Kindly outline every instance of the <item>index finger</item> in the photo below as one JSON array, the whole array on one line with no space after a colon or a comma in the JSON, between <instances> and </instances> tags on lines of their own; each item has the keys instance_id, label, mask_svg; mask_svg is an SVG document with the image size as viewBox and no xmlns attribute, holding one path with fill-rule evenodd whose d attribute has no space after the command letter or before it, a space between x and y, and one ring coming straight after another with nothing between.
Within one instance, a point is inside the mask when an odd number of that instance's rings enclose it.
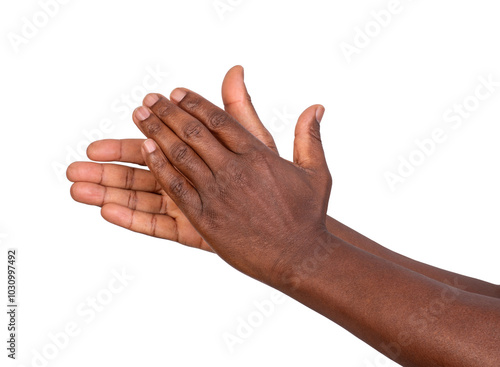
<instances>
[{"instance_id":1,"label":"index finger","mask_svg":"<svg viewBox=\"0 0 500 367\"><path fill-rule=\"evenodd\" d=\"M218 140L231 151L235 153L243 153L247 152L257 145L262 143L246 129L235 119L231 115L196 93L184 88L177 88L171 92L170 99L176 102L177 106L181 108L188 113L203 123Z\"/></svg>"}]
</instances>

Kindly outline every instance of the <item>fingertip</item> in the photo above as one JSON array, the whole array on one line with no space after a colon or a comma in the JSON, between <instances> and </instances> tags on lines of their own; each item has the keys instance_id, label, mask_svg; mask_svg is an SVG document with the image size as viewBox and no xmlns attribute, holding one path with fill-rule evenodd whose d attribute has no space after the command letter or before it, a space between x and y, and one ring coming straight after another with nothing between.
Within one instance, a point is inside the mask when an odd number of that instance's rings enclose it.
<instances>
[{"instance_id":1,"label":"fingertip","mask_svg":"<svg viewBox=\"0 0 500 367\"><path fill-rule=\"evenodd\" d=\"M75 164L77 162L73 162L67 167L66 171L66 175L67 179L71 182L74 182Z\"/></svg>"},{"instance_id":2,"label":"fingertip","mask_svg":"<svg viewBox=\"0 0 500 367\"><path fill-rule=\"evenodd\" d=\"M76 182L71 185L70 190L70 194L73 200L78 201L76 202L84 203L85 191L84 193L85 188L82 182Z\"/></svg>"},{"instance_id":3,"label":"fingertip","mask_svg":"<svg viewBox=\"0 0 500 367\"><path fill-rule=\"evenodd\" d=\"M295 130L294 151L294 162L305 168L310 168L319 167L319 165L324 163L324 154L321 141L320 130L320 122L323 116L325 109L322 105L312 105L305 110L300 116L297 122Z\"/></svg>"},{"instance_id":4,"label":"fingertip","mask_svg":"<svg viewBox=\"0 0 500 367\"><path fill-rule=\"evenodd\" d=\"M146 139L143 144L142 147L145 153L149 155L150 154L151 154L157 149L157 145L155 141L152 139Z\"/></svg>"},{"instance_id":5,"label":"fingertip","mask_svg":"<svg viewBox=\"0 0 500 367\"><path fill-rule=\"evenodd\" d=\"M230 70L233 70L239 74L240 74L243 80L244 77L244 67L241 65L236 65Z\"/></svg>"},{"instance_id":6,"label":"fingertip","mask_svg":"<svg viewBox=\"0 0 500 367\"><path fill-rule=\"evenodd\" d=\"M116 156L118 148L119 150L119 141L112 139L102 139L104 140L99 140L91 143L87 148L86 153L88 158L94 161L98 161L112 159Z\"/></svg>"},{"instance_id":7,"label":"fingertip","mask_svg":"<svg viewBox=\"0 0 500 367\"><path fill-rule=\"evenodd\" d=\"M75 187L76 183L73 183L70 188L70 196L71 196L73 200L77 201L75 197L75 192L76 188Z\"/></svg>"},{"instance_id":8,"label":"fingertip","mask_svg":"<svg viewBox=\"0 0 500 367\"><path fill-rule=\"evenodd\" d=\"M176 88L171 92L170 96L170 100L175 103L180 103L186 95L188 91L186 88Z\"/></svg>"},{"instance_id":9,"label":"fingertip","mask_svg":"<svg viewBox=\"0 0 500 367\"><path fill-rule=\"evenodd\" d=\"M66 175L69 181L74 182L80 181L84 177L84 173L88 173L88 170L86 170L87 166L93 163L89 162L82 162L76 161L78 162L73 162L68 166L66 171Z\"/></svg>"},{"instance_id":10,"label":"fingertip","mask_svg":"<svg viewBox=\"0 0 500 367\"><path fill-rule=\"evenodd\" d=\"M100 213L103 218L108 222L125 228L130 228L131 222L131 217L127 214L131 210L120 205L113 203L107 203L102 206Z\"/></svg>"},{"instance_id":11,"label":"fingertip","mask_svg":"<svg viewBox=\"0 0 500 367\"><path fill-rule=\"evenodd\" d=\"M71 186L70 193L73 199L78 202L90 205L96 205L98 206L102 204L105 192L105 188L99 185L93 183L83 182L76 182Z\"/></svg>"},{"instance_id":12,"label":"fingertip","mask_svg":"<svg viewBox=\"0 0 500 367\"><path fill-rule=\"evenodd\" d=\"M100 212L102 217L107 221L109 222L113 222L112 219L116 213L116 207L119 205L112 203L107 203L103 205L102 206Z\"/></svg>"},{"instance_id":13,"label":"fingertip","mask_svg":"<svg viewBox=\"0 0 500 367\"><path fill-rule=\"evenodd\" d=\"M70 194L73 199L74 200L78 202L83 202L82 197L83 199L84 193L83 194L84 187L82 182L76 182L72 184L70 188Z\"/></svg>"},{"instance_id":14,"label":"fingertip","mask_svg":"<svg viewBox=\"0 0 500 367\"><path fill-rule=\"evenodd\" d=\"M316 110L316 120L319 124L322 121L325 111L326 110L324 106L320 105L317 105Z\"/></svg>"},{"instance_id":15,"label":"fingertip","mask_svg":"<svg viewBox=\"0 0 500 367\"><path fill-rule=\"evenodd\" d=\"M105 145L110 143L109 139L106 140L94 141L87 147L86 154L89 159L94 160L99 160L100 158L100 154L98 153L102 153L101 149L104 144L105 147Z\"/></svg>"},{"instance_id":16,"label":"fingertip","mask_svg":"<svg viewBox=\"0 0 500 367\"><path fill-rule=\"evenodd\" d=\"M246 110L250 107L252 111L254 107L251 104L251 99L246 87L244 79L244 70L242 66L238 65L229 70L224 78L221 89L223 102L226 107L232 109L231 114L239 115L238 112L239 109ZM251 114L256 115L255 111Z\"/></svg>"},{"instance_id":17,"label":"fingertip","mask_svg":"<svg viewBox=\"0 0 500 367\"><path fill-rule=\"evenodd\" d=\"M134 122L137 120L139 122L146 120L151 114L149 108L142 106L140 106L136 108L133 113L133 117L135 117Z\"/></svg>"},{"instance_id":18,"label":"fingertip","mask_svg":"<svg viewBox=\"0 0 500 367\"><path fill-rule=\"evenodd\" d=\"M148 93L143 100L143 105L147 107L151 107L160 99L161 95L156 93Z\"/></svg>"},{"instance_id":19,"label":"fingertip","mask_svg":"<svg viewBox=\"0 0 500 367\"><path fill-rule=\"evenodd\" d=\"M110 213L112 212L113 204L111 203L107 203L102 206L100 212L102 217L107 220L110 221L106 218L109 218Z\"/></svg>"},{"instance_id":20,"label":"fingertip","mask_svg":"<svg viewBox=\"0 0 500 367\"><path fill-rule=\"evenodd\" d=\"M312 123L316 121L316 115L317 109L319 105L312 105L304 110L299 117L295 128L295 136L296 136L303 133L307 133Z\"/></svg>"},{"instance_id":21,"label":"fingertip","mask_svg":"<svg viewBox=\"0 0 500 367\"><path fill-rule=\"evenodd\" d=\"M243 66L239 65L233 65L226 73L225 78L226 78L232 74L234 73L244 75L244 70Z\"/></svg>"},{"instance_id":22,"label":"fingertip","mask_svg":"<svg viewBox=\"0 0 500 367\"><path fill-rule=\"evenodd\" d=\"M74 182L84 182L99 183L102 178L102 173L103 167L101 164L93 162L74 162L68 166L66 173L69 181Z\"/></svg>"},{"instance_id":23,"label":"fingertip","mask_svg":"<svg viewBox=\"0 0 500 367\"><path fill-rule=\"evenodd\" d=\"M86 154L89 159L93 159L90 157L92 157L96 146L96 143L99 141L94 141L89 144L86 150Z\"/></svg>"},{"instance_id":24,"label":"fingertip","mask_svg":"<svg viewBox=\"0 0 500 367\"><path fill-rule=\"evenodd\" d=\"M114 213L116 212L114 208L117 204L108 203L104 204L101 208L100 213L103 219L110 223L115 224L116 221Z\"/></svg>"}]
</instances>

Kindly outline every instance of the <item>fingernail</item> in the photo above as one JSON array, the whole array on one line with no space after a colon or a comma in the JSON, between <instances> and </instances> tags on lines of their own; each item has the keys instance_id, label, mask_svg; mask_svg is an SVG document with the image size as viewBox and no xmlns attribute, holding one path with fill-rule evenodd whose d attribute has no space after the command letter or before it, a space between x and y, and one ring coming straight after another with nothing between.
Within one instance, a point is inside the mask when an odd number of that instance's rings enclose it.
<instances>
[{"instance_id":1,"label":"fingernail","mask_svg":"<svg viewBox=\"0 0 500 367\"><path fill-rule=\"evenodd\" d=\"M140 106L135 110L135 114L137 118L141 121L145 120L146 119L150 116L150 111L146 107Z\"/></svg>"},{"instance_id":2,"label":"fingernail","mask_svg":"<svg viewBox=\"0 0 500 367\"><path fill-rule=\"evenodd\" d=\"M157 94L151 93L152 94L148 94L144 99L143 104L148 107L150 107L154 105L159 99L159 97Z\"/></svg>"},{"instance_id":3,"label":"fingernail","mask_svg":"<svg viewBox=\"0 0 500 367\"><path fill-rule=\"evenodd\" d=\"M147 139L144 143L144 148L146 152L150 154L156 150L156 144L153 140L149 139Z\"/></svg>"},{"instance_id":4,"label":"fingernail","mask_svg":"<svg viewBox=\"0 0 500 367\"><path fill-rule=\"evenodd\" d=\"M325 110L326 109L322 106L319 106L316 110L316 119L318 123L320 123L323 117Z\"/></svg>"},{"instance_id":5,"label":"fingernail","mask_svg":"<svg viewBox=\"0 0 500 367\"><path fill-rule=\"evenodd\" d=\"M187 93L187 92L181 89L176 89L174 90L173 90L169 98L177 103L179 103L184 98Z\"/></svg>"}]
</instances>

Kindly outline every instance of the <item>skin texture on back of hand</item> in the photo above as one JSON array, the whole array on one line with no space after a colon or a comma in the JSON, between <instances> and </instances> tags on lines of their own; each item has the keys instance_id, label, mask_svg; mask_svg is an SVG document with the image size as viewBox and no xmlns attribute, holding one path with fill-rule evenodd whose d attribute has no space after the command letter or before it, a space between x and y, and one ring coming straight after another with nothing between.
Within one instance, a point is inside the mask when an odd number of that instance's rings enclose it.
<instances>
[{"instance_id":1,"label":"skin texture on back of hand","mask_svg":"<svg viewBox=\"0 0 500 367\"><path fill-rule=\"evenodd\" d=\"M318 111L322 113L322 106L312 106L302 114L297 125L293 163L284 160L252 135L227 113L192 92L182 91L186 94L177 105L166 98L158 95L150 95L144 100L150 110L143 106L136 111L137 124L144 134L155 139L159 147L151 154L146 155L146 162L163 188L182 210L197 230L219 256L243 272L265 282L269 282L285 257L295 254L295 247L309 240L327 236L326 213L331 181L319 137ZM157 144L149 139L153 149ZM282 246L276 246L278 237Z\"/></svg>"}]
</instances>

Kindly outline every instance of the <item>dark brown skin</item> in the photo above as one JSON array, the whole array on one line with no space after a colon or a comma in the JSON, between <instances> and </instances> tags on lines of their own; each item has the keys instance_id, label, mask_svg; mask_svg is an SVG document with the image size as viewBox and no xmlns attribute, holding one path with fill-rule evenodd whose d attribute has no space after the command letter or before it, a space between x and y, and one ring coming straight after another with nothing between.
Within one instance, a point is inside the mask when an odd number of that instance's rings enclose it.
<instances>
[{"instance_id":1,"label":"dark brown skin","mask_svg":"<svg viewBox=\"0 0 500 367\"><path fill-rule=\"evenodd\" d=\"M304 243L329 235L325 224L327 206L331 180L322 151L321 144L311 144L302 131L306 131L315 120L317 107L310 108L302 115L302 129L297 136L295 147L295 164L285 161L246 130L228 114L190 91L182 102L184 107L193 108L190 115L166 98L154 94L146 96L145 103L153 113L144 107L135 112L137 117L144 119L137 124L146 136L155 138L167 158L157 148L154 154L146 154L146 162L160 184L215 252L231 265L247 274L264 282L269 282L269 276L277 271ZM277 240L283 246L276 246Z\"/></svg>"},{"instance_id":2,"label":"dark brown skin","mask_svg":"<svg viewBox=\"0 0 500 367\"><path fill-rule=\"evenodd\" d=\"M313 105L302 114L297 125L293 164L278 157L260 124L245 122L254 127L253 133L260 141L250 134L231 116L190 91L180 90L188 93L181 101L174 91L170 101L163 97L154 102L156 95L149 95L144 102L150 109L143 107L135 112L134 119L144 133L157 142L156 149L150 153L143 149L146 162L157 179L146 171L134 171L118 166L78 163L68 169L68 177L76 182L71 192L78 201L103 206L103 215L115 223L142 232L173 240L186 239L182 243L212 250L240 271L279 289L338 323L389 357L406 366L497 366L500 359L500 306L497 286L430 267L389 251L326 216L326 210L331 182L319 138L319 119L324 109ZM139 141L107 141L97 143L89 152L89 157L99 160L118 160L144 163L139 157ZM241 99L225 106L231 115L253 115L250 100ZM159 215L162 201L171 214ZM203 237L195 236L186 216ZM447 279L454 287L444 284ZM136 195L130 190L141 190Z\"/></svg>"}]
</instances>

